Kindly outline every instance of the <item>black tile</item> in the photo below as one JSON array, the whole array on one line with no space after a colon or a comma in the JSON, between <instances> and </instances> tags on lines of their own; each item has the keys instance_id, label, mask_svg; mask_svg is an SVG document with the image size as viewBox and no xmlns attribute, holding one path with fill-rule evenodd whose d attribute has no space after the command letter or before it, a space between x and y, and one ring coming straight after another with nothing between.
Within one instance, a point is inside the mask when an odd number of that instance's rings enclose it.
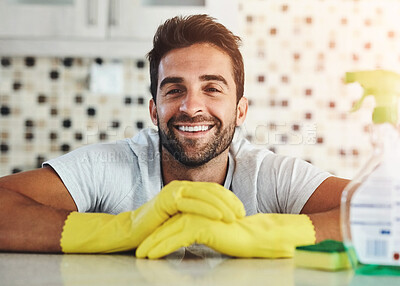
<instances>
[{"instance_id":1,"label":"black tile","mask_svg":"<svg viewBox=\"0 0 400 286\"><path fill-rule=\"evenodd\" d=\"M11 171L11 173L15 174L16 173L22 172L22 169L17 167L14 167Z\"/></svg>"},{"instance_id":2,"label":"black tile","mask_svg":"<svg viewBox=\"0 0 400 286\"><path fill-rule=\"evenodd\" d=\"M87 115L90 116L95 116L96 114L96 109L92 107L89 107L87 110Z\"/></svg>"},{"instance_id":3,"label":"black tile","mask_svg":"<svg viewBox=\"0 0 400 286\"><path fill-rule=\"evenodd\" d=\"M2 116L6 116L10 114L11 112L11 111L10 107L6 105L2 105L0 108L0 113Z\"/></svg>"},{"instance_id":4,"label":"black tile","mask_svg":"<svg viewBox=\"0 0 400 286\"><path fill-rule=\"evenodd\" d=\"M55 132L51 132L49 135L49 139L52 141L54 141L58 138L58 134Z\"/></svg>"},{"instance_id":5,"label":"black tile","mask_svg":"<svg viewBox=\"0 0 400 286\"><path fill-rule=\"evenodd\" d=\"M127 97L124 98L124 104L128 105L132 104L132 98L127 96Z\"/></svg>"},{"instance_id":6,"label":"black tile","mask_svg":"<svg viewBox=\"0 0 400 286\"><path fill-rule=\"evenodd\" d=\"M64 119L62 123L62 126L65 128L70 128L72 125L72 121L69 119Z\"/></svg>"},{"instance_id":7,"label":"black tile","mask_svg":"<svg viewBox=\"0 0 400 286\"><path fill-rule=\"evenodd\" d=\"M21 89L22 85L20 82L14 82L13 85L13 90L17 91Z\"/></svg>"},{"instance_id":8,"label":"black tile","mask_svg":"<svg viewBox=\"0 0 400 286\"><path fill-rule=\"evenodd\" d=\"M7 57L3 57L2 59L1 57L1 64L3 67L7 67L11 66L12 61L11 60L11 59Z\"/></svg>"},{"instance_id":9,"label":"black tile","mask_svg":"<svg viewBox=\"0 0 400 286\"><path fill-rule=\"evenodd\" d=\"M99 136L99 140L107 140L108 137L106 133L104 132L100 132Z\"/></svg>"},{"instance_id":10,"label":"black tile","mask_svg":"<svg viewBox=\"0 0 400 286\"><path fill-rule=\"evenodd\" d=\"M40 155L39 154L36 158L36 168L41 168L43 162L47 160L46 159L44 156Z\"/></svg>"},{"instance_id":11,"label":"black tile","mask_svg":"<svg viewBox=\"0 0 400 286\"><path fill-rule=\"evenodd\" d=\"M47 101L47 97L45 95L41 94L39 94L37 98L37 102L40 103L46 103Z\"/></svg>"},{"instance_id":12,"label":"black tile","mask_svg":"<svg viewBox=\"0 0 400 286\"><path fill-rule=\"evenodd\" d=\"M52 116L56 116L58 113L58 109L54 107L53 106L50 110L50 115Z\"/></svg>"},{"instance_id":13,"label":"black tile","mask_svg":"<svg viewBox=\"0 0 400 286\"><path fill-rule=\"evenodd\" d=\"M144 125L145 124L141 121L137 121L136 123L136 127L139 129L143 129Z\"/></svg>"},{"instance_id":14,"label":"black tile","mask_svg":"<svg viewBox=\"0 0 400 286\"><path fill-rule=\"evenodd\" d=\"M25 139L28 141L30 141L34 139L34 134L31 132L26 132L25 135Z\"/></svg>"},{"instance_id":15,"label":"black tile","mask_svg":"<svg viewBox=\"0 0 400 286\"><path fill-rule=\"evenodd\" d=\"M65 58L62 60L63 65L66 67L72 67L74 60L73 58L69 57Z\"/></svg>"},{"instance_id":16,"label":"black tile","mask_svg":"<svg viewBox=\"0 0 400 286\"><path fill-rule=\"evenodd\" d=\"M52 80L57 80L59 77L59 72L55 70L51 70L53 71L50 71L49 75Z\"/></svg>"},{"instance_id":17,"label":"black tile","mask_svg":"<svg viewBox=\"0 0 400 286\"><path fill-rule=\"evenodd\" d=\"M64 152L69 152L70 150L70 145L68 144L63 144L60 146L60 150Z\"/></svg>"},{"instance_id":18,"label":"black tile","mask_svg":"<svg viewBox=\"0 0 400 286\"><path fill-rule=\"evenodd\" d=\"M83 137L82 133L78 132L76 132L75 135L75 139L76 141L80 141L84 138Z\"/></svg>"},{"instance_id":19,"label":"black tile","mask_svg":"<svg viewBox=\"0 0 400 286\"><path fill-rule=\"evenodd\" d=\"M77 103L78 104L83 103L83 96L81 94L77 94L75 97L75 103Z\"/></svg>"},{"instance_id":20,"label":"black tile","mask_svg":"<svg viewBox=\"0 0 400 286\"><path fill-rule=\"evenodd\" d=\"M27 67L31 67L35 66L35 58L33 57L26 57L25 60L25 64Z\"/></svg>"},{"instance_id":21,"label":"black tile","mask_svg":"<svg viewBox=\"0 0 400 286\"><path fill-rule=\"evenodd\" d=\"M7 153L9 151L9 147L8 144L2 142L1 144L0 142L0 152L3 153Z\"/></svg>"},{"instance_id":22,"label":"black tile","mask_svg":"<svg viewBox=\"0 0 400 286\"><path fill-rule=\"evenodd\" d=\"M144 105L144 98L143 97L139 97L137 102L138 102L139 105Z\"/></svg>"},{"instance_id":23,"label":"black tile","mask_svg":"<svg viewBox=\"0 0 400 286\"><path fill-rule=\"evenodd\" d=\"M112 126L111 124L112 128L119 128L120 126L120 122L116 120L114 121L112 121Z\"/></svg>"},{"instance_id":24,"label":"black tile","mask_svg":"<svg viewBox=\"0 0 400 286\"><path fill-rule=\"evenodd\" d=\"M138 60L136 63L137 68L142 69L140 68L144 68L145 64L146 63L142 60Z\"/></svg>"},{"instance_id":25,"label":"black tile","mask_svg":"<svg viewBox=\"0 0 400 286\"><path fill-rule=\"evenodd\" d=\"M96 58L95 61L98 65L102 65L103 63L103 59L101 58Z\"/></svg>"},{"instance_id":26,"label":"black tile","mask_svg":"<svg viewBox=\"0 0 400 286\"><path fill-rule=\"evenodd\" d=\"M25 126L28 127L34 127L35 124L33 120L29 119L28 118L25 122Z\"/></svg>"}]
</instances>

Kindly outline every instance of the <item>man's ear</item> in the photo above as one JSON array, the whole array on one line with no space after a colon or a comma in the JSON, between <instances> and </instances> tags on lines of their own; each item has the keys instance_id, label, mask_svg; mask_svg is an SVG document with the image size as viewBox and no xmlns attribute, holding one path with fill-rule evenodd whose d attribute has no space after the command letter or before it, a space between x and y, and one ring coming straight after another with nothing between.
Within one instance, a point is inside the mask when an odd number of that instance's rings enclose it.
<instances>
[{"instance_id":1,"label":"man's ear","mask_svg":"<svg viewBox=\"0 0 400 286\"><path fill-rule=\"evenodd\" d=\"M248 102L247 98L243 97L242 96L237 105L237 113L236 122L236 126L238 126L242 125L246 117L248 109Z\"/></svg>"},{"instance_id":2,"label":"man's ear","mask_svg":"<svg viewBox=\"0 0 400 286\"><path fill-rule=\"evenodd\" d=\"M156 105L153 99L150 99L149 103L149 107L150 115L152 121L155 126L157 126L158 121L157 118L157 110Z\"/></svg>"}]
</instances>

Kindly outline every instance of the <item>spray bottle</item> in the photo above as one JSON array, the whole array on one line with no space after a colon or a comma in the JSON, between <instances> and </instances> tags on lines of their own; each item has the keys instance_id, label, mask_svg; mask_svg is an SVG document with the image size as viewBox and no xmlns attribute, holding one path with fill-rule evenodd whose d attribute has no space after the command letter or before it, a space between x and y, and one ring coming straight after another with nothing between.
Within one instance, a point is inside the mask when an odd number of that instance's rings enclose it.
<instances>
[{"instance_id":1,"label":"spray bottle","mask_svg":"<svg viewBox=\"0 0 400 286\"><path fill-rule=\"evenodd\" d=\"M358 262L369 265L383 265L400 266L400 134L397 127L398 101L400 94L400 75L391 71L376 70L374 71L346 72L345 83L357 82L365 89L362 97L353 108L354 112L360 108L364 99L368 96L374 96L376 104L372 116L373 126L372 135L373 153L371 158L357 176L348 184L343 192L341 202L341 224L344 243L348 252L353 268L358 267Z\"/></svg>"}]
</instances>

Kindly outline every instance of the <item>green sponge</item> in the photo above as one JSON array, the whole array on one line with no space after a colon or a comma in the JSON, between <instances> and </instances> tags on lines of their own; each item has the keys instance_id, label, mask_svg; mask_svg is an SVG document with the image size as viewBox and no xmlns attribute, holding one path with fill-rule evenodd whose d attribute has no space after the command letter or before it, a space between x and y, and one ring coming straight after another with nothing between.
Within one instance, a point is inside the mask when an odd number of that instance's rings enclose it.
<instances>
[{"instance_id":1,"label":"green sponge","mask_svg":"<svg viewBox=\"0 0 400 286\"><path fill-rule=\"evenodd\" d=\"M326 240L314 245L300 246L296 248L294 258L294 262L296 266L301 267L312 268L330 271L334 271L346 269L350 269L351 265L344 247L343 243L338 241L332 240Z\"/></svg>"}]
</instances>

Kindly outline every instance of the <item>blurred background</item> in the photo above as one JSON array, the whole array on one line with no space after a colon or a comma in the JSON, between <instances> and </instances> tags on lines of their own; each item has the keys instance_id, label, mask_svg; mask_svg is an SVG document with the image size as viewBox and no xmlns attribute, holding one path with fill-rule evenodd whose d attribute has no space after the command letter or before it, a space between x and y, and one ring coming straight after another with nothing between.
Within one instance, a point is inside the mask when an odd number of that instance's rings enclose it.
<instances>
[{"instance_id":1,"label":"blurred background","mask_svg":"<svg viewBox=\"0 0 400 286\"><path fill-rule=\"evenodd\" d=\"M260 147L270 149L279 154L299 157L338 176L352 178L370 156L369 125L374 99L367 99L362 110L356 113L350 113L351 107L361 95L361 88L356 85L344 85L342 81L346 71L383 68L400 72L400 32L398 28L400 0L300 0L296 1L270 0L94 0L26 1L0 0L0 176L39 167L44 160L58 156L84 145L99 142L111 142L133 136L141 129L152 126L148 113L148 102L150 98L148 63L145 56L151 47L152 37L158 25L168 18L180 14L206 13L216 18L241 37L246 76L245 95L250 101L249 113L245 124L238 132Z\"/></svg>"}]
</instances>

